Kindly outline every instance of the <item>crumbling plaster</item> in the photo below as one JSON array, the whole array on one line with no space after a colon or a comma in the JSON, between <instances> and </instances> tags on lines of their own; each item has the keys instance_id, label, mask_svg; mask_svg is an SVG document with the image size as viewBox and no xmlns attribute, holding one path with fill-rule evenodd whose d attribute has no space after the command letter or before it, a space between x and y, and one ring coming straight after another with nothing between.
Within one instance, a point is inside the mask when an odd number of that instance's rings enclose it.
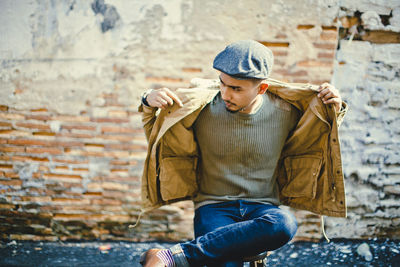
<instances>
[{"instance_id":1,"label":"crumbling plaster","mask_svg":"<svg viewBox=\"0 0 400 267\"><path fill-rule=\"evenodd\" d=\"M215 73L211 66L212 59L218 51L231 41L249 38L259 40L274 41L279 33L284 33L292 44L289 51L287 66L305 57L313 58L317 56L310 43L301 40L316 38L321 30L320 25L331 25L338 12L338 4L334 1L324 1L310 0L300 4L296 1L203 1L195 0L151 1L77 1L73 0L53 1L20 1L5 0L0 3L0 35L2 39L0 46L2 69L0 73L0 104L8 105L20 109L46 107L50 110L61 113L77 114L86 108L85 103L92 100L98 94L119 89L120 100L125 103L137 104L139 94L149 85L145 82L146 76L180 76L182 67L195 65L203 68L204 76L214 78ZM293 31L300 24L316 25L315 29L302 33ZM105 19L113 20L110 24L113 28L103 31ZM114 11L107 19L107 8ZM121 77L121 68L125 74Z\"/></svg>"}]
</instances>

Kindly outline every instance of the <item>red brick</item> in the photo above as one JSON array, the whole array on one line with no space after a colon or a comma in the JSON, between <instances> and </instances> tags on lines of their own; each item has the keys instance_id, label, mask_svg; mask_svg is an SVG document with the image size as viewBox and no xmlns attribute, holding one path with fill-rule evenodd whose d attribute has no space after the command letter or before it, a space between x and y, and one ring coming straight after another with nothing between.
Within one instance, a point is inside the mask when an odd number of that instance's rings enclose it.
<instances>
[{"instance_id":1,"label":"red brick","mask_svg":"<svg viewBox=\"0 0 400 267\"><path fill-rule=\"evenodd\" d=\"M102 192L104 193L103 194L104 198L121 199L125 199L125 197L131 192L127 191L120 191L110 190L106 190Z\"/></svg>"},{"instance_id":2,"label":"red brick","mask_svg":"<svg viewBox=\"0 0 400 267\"><path fill-rule=\"evenodd\" d=\"M113 165L120 165L124 166L127 165L137 165L138 162L134 160L129 161L119 160L114 160L110 161L110 164Z\"/></svg>"},{"instance_id":3,"label":"red brick","mask_svg":"<svg viewBox=\"0 0 400 267\"><path fill-rule=\"evenodd\" d=\"M288 42L272 42L262 41L258 41L262 44L268 47L289 47L290 43Z\"/></svg>"},{"instance_id":4,"label":"red brick","mask_svg":"<svg viewBox=\"0 0 400 267\"><path fill-rule=\"evenodd\" d=\"M11 164L0 164L0 169L12 169L13 167L13 165Z\"/></svg>"},{"instance_id":5,"label":"red brick","mask_svg":"<svg viewBox=\"0 0 400 267\"><path fill-rule=\"evenodd\" d=\"M93 196L102 196L102 192L85 192L84 195L86 196L90 196L88 197Z\"/></svg>"},{"instance_id":6,"label":"red brick","mask_svg":"<svg viewBox=\"0 0 400 267\"><path fill-rule=\"evenodd\" d=\"M15 205L11 204L0 204L0 209L4 209L8 210L16 208L15 207Z\"/></svg>"},{"instance_id":7,"label":"red brick","mask_svg":"<svg viewBox=\"0 0 400 267\"><path fill-rule=\"evenodd\" d=\"M314 47L319 48L333 50L335 50L337 45L336 43L314 43Z\"/></svg>"},{"instance_id":8,"label":"red brick","mask_svg":"<svg viewBox=\"0 0 400 267\"><path fill-rule=\"evenodd\" d=\"M19 174L14 172L4 172L4 176L7 178L13 178L11 179L19 178Z\"/></svg>"},{"instance_id":9,"label":"red brick","mask_svg":"<svg viewBox=\"0 0 400 267\"><path fill-rule=\"evenodd\" d=\"M8 161L12 160L10 156L6 155L0 155L0 160L3 161Z\"/></svg>"},{"instance_id":10,"label":"red brick","mask_svg":"<svg viewBox=\"0 0 400 267\"><path fill-rule=\"evenodd\" d=\"M0 184L10 186L20 186L22 185L22 181L21 180L13 179L11 180L0 180Z\"/></svg>"},{"instance_id":11,"label":"red brick","mask_svg":"<svg viewBox=\"0 0 400 267\"><path fill-rule=\"evenodd\" d=\"M89 169L87 168L73 168L73 171L85 172L89 172Z\"/></svg>"},{"instance_id":12,"label":"red brick","mask_svg":"<svg viewBox=\"0 0 400 267\"><path fill-rule=\"evenodd\" d=\"M277 57L286 57L288 54L288 52L283 50L272 50L274 56Z\"/></svg>"},{"instance_id":13,"label":"red brick","mask_svg":"<svg viewBox=\"0 0 400 267\"><path fill-rule=\"evenodd\" d=\"M65 148L65 154L76 156L90 156L99 157L103 157L105 156L104 152L94 151L87 151L79 149L77 149Z\"/></svg>"},{"instance_id":14,"label":"red brick","mask_svg":"<svg viewBox=\"0 0 400 267\"><path fill-rule=\"evenodd\" d=\"M111 110L108 112L108 116L112 117L125 118L129 117L129 112L122 110Z\"/></svg>"},{"instance_id":15,"label":"red brick","mask_svg":"<svg viewBox=\"0 0 400 267\"><path fill-rule=\"evenodd\" d=\"M51 201L51 197L49 196L21 196L21 200L23 201L36 202L49 202Z\"/></svg>"},{"instance_id":16,"label":"red brick","mask_svg":"<svg viewBox=\"0 0 400 267\"><path fill-rule=\"evenodd\" d=\"M57 166L56 165L55 170L69 170L69 167L67 166Z\"/></svg>"},{"instance_id":17,"label":"red brick","mask_svg":"<svg viewBox=\"0 0 400 267\"><path fill-rule=\"evenodd\" d=\"M36 153L40 154L44 153L53 154L51 155L62 154L63 152L63 150L59 148L47 147L49 148L35 147L27 147L26 150L27 153Z\"/></svg>"},{"instance_id":18,"label":"red brick","mask_svg":"<svg viewBox=\"0 0 400 267\"><path fill-rule=\"evenodd\" d=\"M82 142L74 141L55 141L50 143L51 146L70 147L82 147L84 144Z\"/></svg>"},{"instance_id":19,"label":"red brick","mask_svg":"<svg viewBox=\"0 0 400 267\"><path fill-rule=\"evenodd\" d=\"M22 162L29 161L34 161L47 162L50 160L47 158L43 158L31 156L13 156L12 159L14 161L24 161Z\"/></svg>"},{"instance_id":20,"label":"red brick","mask_svg":"<svg viewBox=\"0 0 400 267\"><path fill-rule=\"evenodd\" d=\"M27 136L31 134L32 133L24 131L16 130L0 130L0 134L4 135L21 136Z\"/></svg>"},{"instance_id":21,"label":"red brick","mask_svg":"<svg viewBox=\"0 0 400 267\"><path fill-rule=\"evenodd\" d=\"M49 172L49 167L42 165L40 166L39 167L39 171L44 172Z\"/></svg>"},{"instance_id":22,"label":"red brick","mask_svg":"<svg viewBox=\"0 0 400 267\"><path fill-rule=\"evenodd\" d=\"M56 220L75 220L73 221L80 220L84 221L89 220L96 220L94 221L103 220L105 216L106 215L100 214L66 214L60 213L58 214L54 214L54 217L52 217Z\"/></svg>"},{"instance_id":23,"label":"red brick","mask_svg":"<svg viewBox=\"0 0 400 267\"><path fill-rule=\"evenodd\" d=\"M66 204L77 204L81 205L90 204L90 200L89 199L75 198L61 198L53 197L52 200L52 202L56 202Z\"/></svg>"},{"instance_id":24,"label":"red brick","mask_svg":"<svg viewBox=\"0 0 400 267\"><path fill-rule=\"evenodd\" d=\"M12 127L12 124L7 122L0 122L0 127Z\"/></svg>"},{"instance_id":25,"label":"red brick","mask_svg":"<svg viewBox=\"0 0 400 267\"><path fill-rule=\"evenodd\" d=\"M33 172L35 173L32 173L32 177L36 179L41 178L41 173L37 172Z\"/></svg>"},{"instance_id":26,"label":"red brick","mask_svg":"<svg viewBox=\"0 0 400 267\"><path fill-rule=\"evenodd\" d=\"M16 126L20 127L33 129L48 130L50 129L50 126L49 125L41 124L28 123L24 123L20 122L22 123L16 123Z\"/></svg>"},{"instance_id":27,"label":"red brick","mask_svg":"<svg viewBox=\"0 0 400 267\"><path fill-rule=\"evenodd\" d=\"M109 140L114 140L124 142L129 142L133 140L133 136L131 135L99 135L95 137L97 138Z\"/></svg>"},{"instance_id":28,"label":"red brick","mask_svg":"<svg viewBox=\"0 0 400 267\"><path fill-rule=\"evenodd\" d=\"M103 93L102 92L101 97L106 98L118 98L118 95L114 93Z\"/></svg>"},{"instance_id":29,"label":"red brick","mask_svg":"<svg viewBox=\"0 0 400 267\"><path fill-rule=\"evenodd\" d=\"M127 191L128 189L128 185L119 183L111 182L103 182L102 184L102 188L108 190Z\"/></svg>"},{"instance_id":30,"label":"red brick","mask_svg":"<svg viewBox=\"0 0 400 267\"><path fill-rule=\"evenodd\" d=\"M51 116L47 115L27 115L26 118L28 120L35 120L46 121L51 120Z\"/></svg>"},{"instance_id":31,"label":"red brick","mask_svg":"<svg viewBox=\"0 0 400 267\"><path fill-rule=\"evenodd\" d=\"M104 126L101 128L101 132L104 133L136 133L137 131L137 129L129 128L125 127L111 126Z\"/></svg>"},{"instance_id":32,"label":"red brick","mask_svg":"<svg viewBox=\"0 0 400 267\"><path fill-rule=\"evenodd\" d=\"M335 55L335 53L333 52L320 52L319 54L318 52L318 57L320 58L324 58L333 59Z\"/></svg>"},{"instance_id":33,"label":"red brick","mask_svg":"<svg viewBox=\"0 0 400 267\"><path fill-rule=\"evenodd\" d=\"M70 129L84 130L91 131L95 131L97 127L96 126L82 125L64 125L63 124L62 129L72 130Z\"/></svg>"},{"instance_id":34,"label":"red brick","mask_svg":"<svg viewBox=\"0 0 400 267\"><path fill-rule=\"evenodd\" d=\"M77 164L86 164L90 162L86 159L78 160L71 160L63 158L59 159L60 158L53 158L52 161L60 163Z\"/></svg>"},{"instance_id":35,"label":"red brick","mask_svg":"<svg viewBox=\"0 0 400 267\"><path fill-rule=\"evenodd\" d=\"M33 132L32 135L37 136L55 136L56 134L52 132Z\"/></svg>"},{"instance_id":36,"label":"red brick","mask_svg":"<svg viewBox=\"0 0 400 267\"><path fill-rule=\"evenodd\" d=\"M25 148L24 147L8 146L3 146L1 147L0 148L0 152L25 152Z\"/></svg>"},{"instance_id":37,"label":"red brick","mask_svg":"<svg viewBox=\"0 0 400 267\"><path fill-rule=\"evenodd\" d=\"M33 145L42 146L46 146L50 143L47 141L31 139L10 139L9 141L8 139L8 144L19 145L29 146Z\"/></svg>"},{"instance_id":38,"label":"red brick","mask_svg":"<svg viewBox=\"0 0 400 267\"><path fill-rule=\"evenodd\" d=\"M103 198L99 199L91 199L92 206L93 205L116 205L118 206L122 204L122 201L116 199L112 199Z\"/></svg>"},{"instance_id":39,"label":"red brick","mask_svg":"<svg viewBox=\"0 0 400 267\"><path fill-rule=\"evenodd\" d=\"M25 118L25 116L20 114L10 113L0 113L0 119L13 120L11 121L18 120L24 120Z\"/></svg>"},{"instance_id":40,"label":"red brick","mask_svg":"<svg viewBox=\"0 0 400 267\"><path fill-rule=\"evenodd\" d=\"M299 67L327 67L331 68L333 63L331 62L325 62L313 60L308 60L304 61L301 61L296 64Z\"/></svg>"},{"instance_id":41,"label":"red brick","mask_svg":"<svg viewBox=\"0 0 400 267\"><path fill-rule=\"evenodd\" d=\"M281 32L277 33L277 35L275 37L275 38L280 39L286 39L287 37L287 35Z\"/></svg>"},{"instance_id":42,"label":"red brick","mask_svg":"<svg viewBox=\"0 0 400 267\"><path fill-rule=\"evenodd\" d=\"M60 133L56 134L56 137L66 137L82 139L83 138L91 138L95 137L91 134L75 133Z\"/></svg>"},{"instance_id":43,"label":"red brick","mask_svg":"<svg viewBox=\"0 0 400 267\"><path fill-rule=\"evenodd\" d=\"M130 144L106 144L105 147L108 150L146 150L147 148L147 146L138 145Z\"/></svg>"},{"instance_id":44,"label":"red brick","mask_svg":"<svg viewBox=\"0 0 400 267\"><path fill-rule=\"evenodd\" d=\"M54 116L53 119L58 121L73 122L73 123L80 122L88 122L90 121L90 117L86 116L72 116L64 115L60 115L58 116Z\"/></svg>"},{"instance_id":45,"label":"red brick","mask_svg":"<svg viewBox=\"0 0 400 267\"><path fill-rule=\"evenodd\" d=\"M37 109L32 109L29 111L34 112L47 112L49 111L45 108L39 108Z\"/></svg>"},{"instance_id":46,"label":"red brick","mask_svg":"<svg viewBox=\"0 0 400 267\"><path fill-rule=\"evenodd\" d=\"M104 148L105 145L103 144L89 143L85 143L84 146L87 147L95 147Z\"/></svg>"},{"instance_id":47,"label":"red brick","mask_svg":"<svg viewBox=\"0 0 400 267\"><path fill-rule=\"evenodd\" d=\"M120 169L114 168L116 169L110 169L110 171L111 173L116 172L122 172L127 173L130 171L126 169Z\"/></svg>"},{"instance_id":48,"label":"red brick","mask_svg":"<svg viewBox=\"0 0 400 267\"><path fill-rule=\"evenodd\" d=\"M326 31L328 32L322 32L320 38L322 40L334 41L338 39L338 34L335 30L335 32L331 31Z\"/></svg>"},{"instance_id":49,"label":"red brick","mask_svg":"<svg viewBox=\"0 0 400 267\"><path fill-rule=\"evenodd\" d=\"M337 31L338 30L336 26L322 26L322 29L325 31Z\"/></svg>"},{"instance_id":50,"label":"red brick","mask_svg":"<svg viewBox=\"0 0 400 267\"><path fill-rule=\"evenodd\" d=\"M182 68L182 70L183 72L196 73L202 72L202 69L201 68L191 67L186 67Z\"/></svg>"},{"instance_id":51,"label":"red brick","mask_svg":"<svg viewBox=\"0 0 400 267\"><path fill-rule=\"evenodd\" d=\"M46 173L44 175L43 173L43 178L48 179L68 178L69 179L81 179L83 178L79 175L63 174Z\"/></svg>"},{"instance_id":52,"label":"red brick","mask_svg":"<svg viewBox=\"0 0 400 267\"><path fill-rule=\"evenodd\" d=\"M315 25L298 25L297 28L299 30L307 30L311 29L315 27Z\"/></svg>"},{"instance_id":53,"label":"red brick","mask_svg":"<svg viewBox=\"0 0 400 267\"><path fill-rule=\"evenodd\" d=\"M106 157L123 158L128 158L130 155L129 151L106 151L101 153L103 153L102 157L103 156Z\"/></svg>"},{"instance_id":54,"label":"red brick","mask_svg":"<svg viewBox=\"0 0 400 267\"><path fill-rule=\"evenodd\" d=\"M396 32L379 30L376 30L372 31L366 31L366 33L362 36L362 40L371 42L372 43L376 43L380 44L385 43L400 43L400 33Z\"/></svg>"},{"instance_id":55,"label":"red brick","mask_svg":"<svg viewBox=\"0 0 400 267\"><path fill-rule=\"evenodd\" d=\"M102 122L107 123L127 123L131 121L127 118L106 118L102 117L104 118L91 118L91 121L93 122L104 123Z\"/></svg>"}]
</instances>

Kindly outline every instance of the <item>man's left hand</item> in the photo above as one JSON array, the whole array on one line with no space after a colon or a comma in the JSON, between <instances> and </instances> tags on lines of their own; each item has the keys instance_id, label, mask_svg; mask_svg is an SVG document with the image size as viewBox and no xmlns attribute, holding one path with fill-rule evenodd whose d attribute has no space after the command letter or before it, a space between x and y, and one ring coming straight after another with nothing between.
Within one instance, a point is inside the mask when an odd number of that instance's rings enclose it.
<instances>
[{"instance_id":1,"label":"man's left hand","mask_svg":"<svg viewBox=\"0 0 400 267\"><path fill-rule=\"evenodd\" d=\"M342 106L342 99L340 95L338 90L332 85L328 83L324 83L318 87L318 97L322 100L324 104L334 104L335 106L336 111L339 112Z\"/></svg>"}]
</instances>

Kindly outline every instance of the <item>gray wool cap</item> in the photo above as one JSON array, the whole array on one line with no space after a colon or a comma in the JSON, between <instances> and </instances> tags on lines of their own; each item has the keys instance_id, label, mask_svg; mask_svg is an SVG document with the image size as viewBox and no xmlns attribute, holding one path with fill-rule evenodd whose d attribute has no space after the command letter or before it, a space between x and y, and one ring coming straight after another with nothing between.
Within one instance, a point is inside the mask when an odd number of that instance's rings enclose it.
<instances>
[{"instance_id":1,"label":"gray wool cap","mask_svg":"<svg viewBox=\"0 0 400 267\"><path fill-rule=\"evenodd\" d=\"M253 40L240 40L229 45L215 57L213 64L214 68L237 79L248 79L253 78L260 79L264 79L268 78L271 72L274 60L272 51L261 43Z\"/></svg>"}]
</instances>

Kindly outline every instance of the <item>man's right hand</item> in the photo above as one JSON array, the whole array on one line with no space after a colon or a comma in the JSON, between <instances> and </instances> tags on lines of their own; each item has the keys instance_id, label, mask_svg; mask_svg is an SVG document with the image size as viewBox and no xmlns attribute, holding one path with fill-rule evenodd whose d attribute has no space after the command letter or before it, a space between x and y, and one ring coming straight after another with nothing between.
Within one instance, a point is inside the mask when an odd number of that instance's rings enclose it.
<instances>
[{"instance_id":1,"label":"man's right hand","mask_svg":"<svg viewBox=\"0 0 400 267\"><path fill-rule=\"evenodd\" d=\"M174 104L174 102L178 104L181 108L183 105L181 101L177 95L169 89L167 88L161 88L159 89L153 90L147 95L146 99L149 106L164 109Z\"/></svg>"}]
</instances>

